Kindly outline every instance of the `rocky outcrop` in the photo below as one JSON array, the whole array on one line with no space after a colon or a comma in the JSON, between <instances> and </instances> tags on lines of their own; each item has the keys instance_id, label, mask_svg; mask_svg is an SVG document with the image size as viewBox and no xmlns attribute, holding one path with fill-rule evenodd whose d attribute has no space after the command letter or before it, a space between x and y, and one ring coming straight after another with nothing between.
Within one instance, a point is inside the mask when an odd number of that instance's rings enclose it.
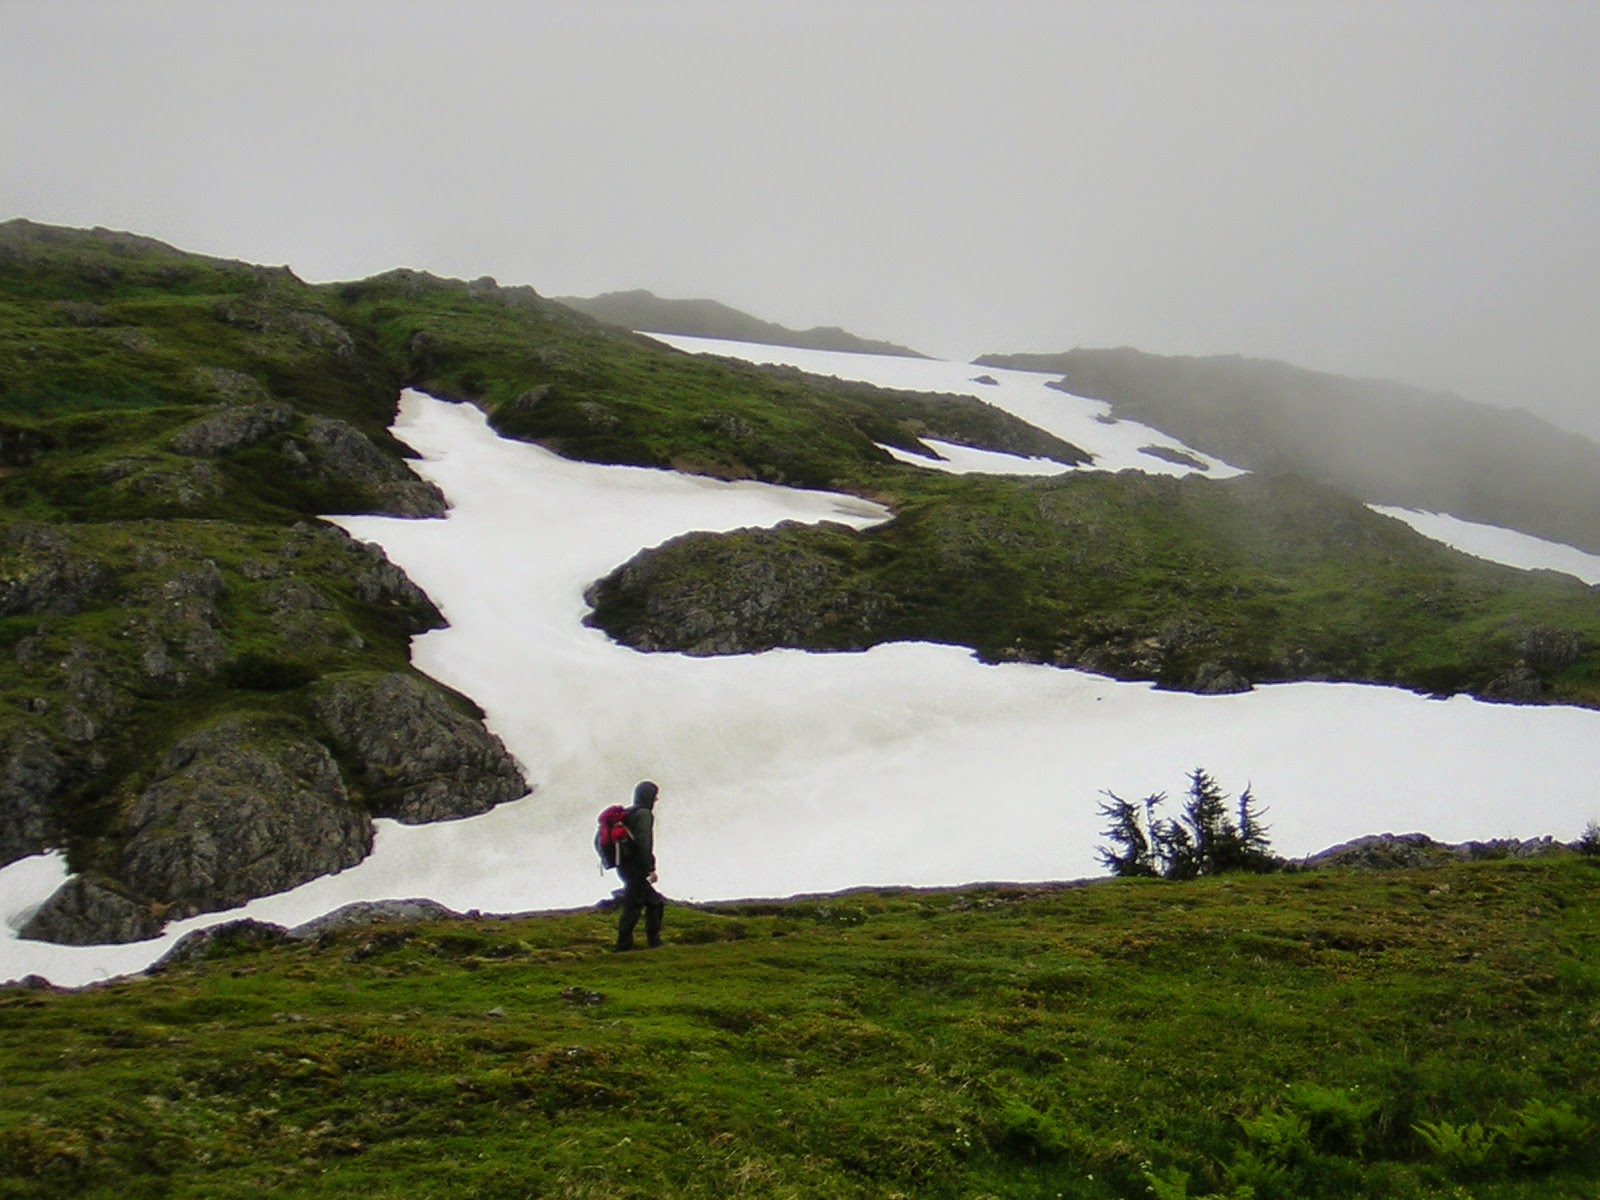
<instances>
[{"instance_id":1,"label":"rocky outcrop","mask_svg":"<svg viewBox=\"0 0 1600 1200\"><path fill-rule=\"evenodd\" d=\"M133 892L162 900L168 919L227 908L353 866L370 852L374 833L367 813L348 795L335 762L325 747L292 727L258 716L227 717L176 743L130 808L119 874Z\"/></svg>"},{"instance_id":2,"label":"rocky outcrop","mask_svg":"<svg viewBox=\"0 0 1600 1200\"><path fill-rule=\"evenodd\" d=\"M395 923L408 923L459 918L461 914L433 900L422 898L354 902L289 930L287 935L290 940L307 941L347 929L376 924Z\"/></svg>"},{"instance_id":3,"label":"rocky outcrop","mask_svg":"<svg viewBox=\"0 0 1600 1200\"><path fill-rule=\"evenodd\" d=\"M1476 692L1480 698L1498 702L1528 704L1545 702L1547 698L1545 677L1560 672L1577 661L1583 652L1583 638L1575 632L1540 625L1529 628L1521 636L1516 644L1517 660L1510 668L1492 678Z\"/></svg>"},{"instance_id":4,"label":"rocky outcrop","mask_svg":"<svg viewBox=\"0 0 1600 1200\"><path fill-rule=\"evenodd\" d=\"M89 555L75 551L66 535L46 525L20 521L7 528L0 540L0 617L19 615L71 615L82 610L103 594L109 581L109 573L103 564Z\"/></svg>"},{"instance_id":5,"label":"rocky outcrop","mask_svg":"<svg viewBox=\"0 0 1600 1200\"><path fill-rule=\"evenodd\" d=\"M1213 695L1236 694L1253 690L1250 680L1225 665L1214 662L1205 662L1197 669L1185 689L1201 695Z\"/></svg>"},{"instance_id":6,"label":"rocky outcrop","mask_svg":"<svg viewBox=\"0 0 1600 1200\"><path fill-rule=\"evenodd\" d=\"M158 936L162 922L150 905L130 897L103 880L89 876L75 876L60 886L19 930L19 937L68 945L86 945L140 941Z\"/></svg>"},{"instance_id":7,"label":"rocky outcrop","mask_svg":"<svg viewBox=\"0 0 1600 1200\"><path fill-rule=\"evenodd\" d=\"M193 931L183 936L163 955L146 970L146 974L159 974L175 966L281 945L290 939L288 933L282 925L245 918Z\"/></svg>"},{"instance_id":8,"label":"rocky outcrop","mask_svg":"<svg viewBox=\"0 0 1600 1200\"><path fill-rule=\"evenodd\" d=\"M45 850L53 841L52 801L64 784L68 771L67 764L41 732L20 724L0 731L0 866Z\"/></svg>"},{"instance_id":9,"label":"rocky outcrop","mask_svg":"<svg viewBox=\"0 0 1600 1200\"><path fill-rule=\"evenodd\" d=\"M374 814L416 823L474 815L528 792L526 780L501 741L434 684L405 673L350 674L328 678L315 687L311 707L327 729L314 731L293 720L261 714L231 714L183 738L158 762L147 785L127 803L121 827L104 840L105 870L73 877L45 902L21 930L24 937L70 944L121 942L155 937L167 921L231 907L353 866L371 852ZM0 776L0 844L12 859L40 851L56 840L48 803L68 769L38 731L21 729L5 742L5 773ZM324 734L337 747L345 772L321 739Z\"/></svg>"},{"instance_id":10,"label":"rocky outcrop","mask_svg":"<svg viewBox=\"0 0 1600 1200\"><path fill-rule=\"evenodd\" d=\"M1544 685L1538 672L1524 662L1492 678L1477 691L1479 698L1490 701L1519 704L1535 704L1544 700Z\"/></svg>"},{"instance_id":11,"label":"rocky outcrop","mask_svg":"<svg viewBox=\"0 0 1600 1200\"><path fill-rule=\"evenodd\" d=\"M1566 845L1547 836L1535 839L1498 839L1451 844L1438 842L1422 833L1395 834L1386 833L1365 836L1335 846L1299 861L1294 865L1306 868L1389 869L1437 866L1460 861L1537 857L1567 851Z\"/></svg>"},{"instance_id":12,"label":"rocky outcrop","mask_svg":"<svg viewBox=\"0 0 1600 1200\"><path fill-rule=\"evenodd\" d=\"M305 461L315 464L316 472L330 481L360 488L370 500L370 511L402 517L435 517L444 515L448 506L440 488L415 476L403 462L384 453L365 435L345 421L325 417L312 419L307 430L306 440L313 452ZM293 445L285 447L293 462Z\"/></svg>"},{"instance_id":13,"label":"rocky outcrop","mask_svg":"<svg viewBox=\"0 0 1600 1200\"><path fill-rule=\"evenodd\" d=\"M185 427L172 437L172 446L178 453L198 457L215 458L234 453L290 428L296 423L298 416L293 406L282 402L265 402L236 407L226 407Z\"/></svg>"},{"instance_id":14,"label":"rocky outcrop","mask_svg":"<svg viewBox=\"0 0 1600 1200\"><path fill-rule=\"evenodd\" d=\"M630 646L647 651L667 650L702 656L758 652L782 646L859 650L874 643L873 628L889 608L889 602L819 548L819 537L833 530L848 538L850 530L827 522L807 530L789 521L769 530L741 530L732 535L688 534L640 554L589 589L585 598L596 610L586 620Z\"/></svg>"},{"instance_id":15,"label":"rocky outcrop","mask_svg":"<svg viewBox=\"0 0 1600 1200\"><path fill-rule=\"evenodd\" d=\"M500 739L486 730L480 721L456 708L440 690L409 674L394 673L379 675L349 675L324 680L316 689L312 707L352 768L352 782L373 814L415 824L474 815L527 793L527 781Z\"/></svg>"}]
</instances>

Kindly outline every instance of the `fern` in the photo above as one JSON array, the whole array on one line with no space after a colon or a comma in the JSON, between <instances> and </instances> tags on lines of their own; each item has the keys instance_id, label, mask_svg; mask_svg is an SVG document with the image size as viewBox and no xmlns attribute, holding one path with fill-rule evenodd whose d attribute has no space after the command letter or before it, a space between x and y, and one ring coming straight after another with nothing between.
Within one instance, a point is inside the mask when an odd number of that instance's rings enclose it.
<instances>
[{"instance_id":1,"label":"fern","mask_svg":"<svg viewBox=\"0 0 1600 1200\"><path fill-rule=\"evenodd\" d=\"M1415 1132L1442 1166L1452 1174L1470 1174L1480 1170L1495 1148L1495 1133L1487 1130L1478 1122L1458 1126L1446 1120L1435 1123L1425 1122L1412 1125Z\"/></svg>"},{"instance_id":2,"label":"fern","mask_svg":"<svg viewBox=\"0 0 1600 1200\"><path fill-rule=\"evenodd\" d=\"M1566 1103L1552 1105L1536 1099L1528 1102L1516 1115L1514 1121L1494 1126L1494 1131L1504 1140L1510 1160L1514 1166L1533 1169L1548 1167L1570 1156L1589 1134L1592 1123L1581 1117Z\"/></svg>"}]
</instances>

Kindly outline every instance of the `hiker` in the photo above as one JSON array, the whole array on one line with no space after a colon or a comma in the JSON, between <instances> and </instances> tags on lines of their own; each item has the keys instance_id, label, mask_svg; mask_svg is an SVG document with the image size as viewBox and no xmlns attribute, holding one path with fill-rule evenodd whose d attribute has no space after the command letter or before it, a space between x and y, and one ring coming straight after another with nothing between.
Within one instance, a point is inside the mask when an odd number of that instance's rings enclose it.
<instances>
[{"instance_id":1,"label":"hiker","mask_svg":"<svg viewBox=\"0 0 1600 1200\"><path fill-rule=\"evenodd\" d=\"M653 841L654 807L659 796L659 788L654 782L642 781L635 787L632 807L628 809L623 819L629 835L617 844L617 869L625 887L619 918L616 949L620 951L634 949L633 932L642 911L644 915L647 946L660 946L665 900L652 886L658 879Z\"/></svg>"}]
</instances>

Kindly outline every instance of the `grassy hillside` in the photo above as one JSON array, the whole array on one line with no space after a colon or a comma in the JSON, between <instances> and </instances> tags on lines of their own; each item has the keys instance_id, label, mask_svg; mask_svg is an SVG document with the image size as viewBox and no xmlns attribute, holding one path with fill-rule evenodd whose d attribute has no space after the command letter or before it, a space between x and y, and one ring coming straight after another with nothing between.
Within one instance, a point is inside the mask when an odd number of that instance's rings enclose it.
<instances>
[{"instance_id":1,"label":"grassy hillside","mask_svg":"<svg viewBox=\"0 0 1600 1200\"><path fill-rule=\"evenodd\" d=\"M1059 374L1065 391L1107 401L1117 416L1149 424L1238 466L1268 473L1290 473L1337 487L1365 501L1443 512L1600 552L1600 445L1523 412L1470 403L1454 396L1384 381L1346 378L1272 362L1236 357L1163 357L1125 349L1078 349L1061 355L988 355L979 362Z\"/></svg>"},{"instance_id":2,"label":"grassy hillside","mask_svg":"<svg viewBox=\"0 0 1600 1200\"><path fill-rule=\"evenodd\" d=\"M319 793L350 835L343 862L365 853L360 824L372 813L418 819L451 814L414 798L447 785L463 814L520 793L502 749L468 743L477 710L422 678L403 686L410 636L439 622L434 606L379 554L318 519L324 512L440 516L445 499L411 472L389 429L403 385L481 404L501 428L576 456L867 492L892 460L878 442L915 449L922 434L1082 462L1082 452L972 398L915 396L696 359L566 310L526 289L443 280L407 270L351 286L309 287L287 270L201 257L129 233L66 230L16 220L0 226L0 864L49 847L66 848L73 870L92 880L90 904L72 897L50 937L148 936L174 915L219 906L264 849L254 844L193 864L194 821L238 826L239 812L215 813L220 779L257 778L263 763L237 759L189 770L196 745L223 759L232 729L260 731L253 754L293 760L273 816L276 886L295 884L316 868L299 860L321 833L297 835L286 811ZM413 698L350 721L346 709L394 693ZM384 739L414 748L408 764L377 763ZM205 899L172 882L206 874ZM363 752L357 729L388 721ZM496 754L508 765L478 778Z\"/></svg>"},{"instance_id":3,"label":"grassy hillside","mask_svg":"<svg viewBox=\"0 0 1600 1200\"><path fill-rule=\"evenodd\" d=\"M680 353L518 288L399 270L365 281L311 288L287 270L194 256L131 234L54 229L19 221L0 225L0 863L56 846L94 886L60 912L72 937L146 936L178 912L206 911L267 846L242 844L220 869L188 862L193 821L240 824L228 779L259 778L260 756L286 755L283 805L314 806L315 793L339 810L346 862L365 852L362 825L372 813L440 814L415 799L504 749L468 746L473 705L407 673L407 638L440 619L428 600L381 556L318 520L321 512L441 513L444 498L413 474L388 428L404 385L482 406L497 429L574 457L853 492L888 503L897 519L862 535L829 527L682 539L629 565L596 591L597 623L636 645L717 654L786 644L838 650L896 638L967 644L986 656L1068 665L1195 690L1228 690L1267 680L1337 677L1522 700L1600 704L1600 595L1562 577L1497 569L1442 549L1325 488L1298 480L1176 481L1127 472L1035 480L946 476L898 463L882 446L919 450L922 437L1082 463L1084 452L972 397L918 395ZM515 766L473 780L468 813L508 798ZM402 782L381 758L384 740L425 747ZM172 879L214 875L209 902L188 885L176 909ZM322 837L287 835L269 849L288 860ZM256 731L249 762L223 749L236 729ZM287 887L319 868L286 860L271 881ZM403 711L375 700L398 689L415 701ZM375 720L397 722L382 736L359 736ZM78 910L98 906L101 916L77 930ZM198 746L220 761L190 769ZM231 798L207 818L220 786Z\"/></svg>"},{"instance_id":4,"label":"grassy hillside","mask_svg":"<svg viewBox=\"0 0 1600 1200\"><path fill-rule=\"evenodd\" d=\"M1052 457L1070 464L1087 460L1082 451L972 397L919 395L803 375L797 371L687 355L541 299L529 288L499 288L490 281L464 284L405 270L337 288L353 319L374 330L404 366L407 383L441 397L468 400L485 408L497 430L587 461L666 467L728 478L750 478L802 487L869 491L894 463L879 443L922 452L921 437Z\"/></svg>"},{"instance_id":5,"label":"grassy hillside","mask_svg":"<svg viewBox=\"0 0 1600 1200\"><path fill-rule=\"evenodd\" d=\"M1299 679L1379 681L1423 691L1600 703L1600 596L1570 576L1505 569L1451 551L1329 489L1290 478L1176 479L1128 472L1021 481L972 477L923 480L902 501L892 524L859 533L832 527L686 536L637 557L592 590L593 622L632 646L703 653L750 652L780 646L852 650L895 639L927 639L972 646L988 659L1054 663L1191 690L1235 690L1250 683Z\"/></svg>"},{"instance_id":6,"label":"grassy hillside","mask_svg":"<svg viewBox=\"0 0 1600 1200\"><path fill-rule=\"evenodd\" d=\"M801 331L750 316L716 301L660 298L645 290L608 293L589 298L561 297L560 303L606 322L628 329L821 350L926 358L912 349L882 341L861 338L837 327L816 327Z\"/></svg>"},{"instance_id":7,"label":"grassy hillside","mask_svg":"<svg viewBox=\"0 0 1600 1200\"><path fill-rule=\"evenodd\" d=\"M0 1196L44 1198L425 1197L1190 1197L1586 1200L1600 1190L1600 1085L1591 1066L1600 1052L1600 875L1592 860L1569 856L1388 872L1321 872L1174 882L1117 880L1087 886L891 891L669 911L666 947L624 956L606 952L611 916L599 912L364 927L273 946L223 938L205 960L75 993L0 990Z\"/></svg>"}]
</instances>

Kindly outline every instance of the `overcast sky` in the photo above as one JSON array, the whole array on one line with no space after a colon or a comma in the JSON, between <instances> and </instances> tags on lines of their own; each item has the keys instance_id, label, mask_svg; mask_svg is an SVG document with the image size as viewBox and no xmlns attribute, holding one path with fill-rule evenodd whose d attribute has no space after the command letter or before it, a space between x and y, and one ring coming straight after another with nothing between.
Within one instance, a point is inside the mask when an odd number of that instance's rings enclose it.
<instances>
[{"instance_id":1,"label":"overcast sky","mask_svg":"<svg viewBox=\"0 0 1600 1200\"><path fill-rule=\"evenodd\" d=\"M748 0L216 3L3 0L0 4L0 216L128 229L199 251L292 267L308 280L353 279L401 265L579 295L641 286L671 297L709 297L792 327L833 324L944 356L1121 344L1175 354L1246 353L1349 374L1386 376L1521 408L1600 437L1600 2L1136 3Z\"/></svg>"}]
</instances>

